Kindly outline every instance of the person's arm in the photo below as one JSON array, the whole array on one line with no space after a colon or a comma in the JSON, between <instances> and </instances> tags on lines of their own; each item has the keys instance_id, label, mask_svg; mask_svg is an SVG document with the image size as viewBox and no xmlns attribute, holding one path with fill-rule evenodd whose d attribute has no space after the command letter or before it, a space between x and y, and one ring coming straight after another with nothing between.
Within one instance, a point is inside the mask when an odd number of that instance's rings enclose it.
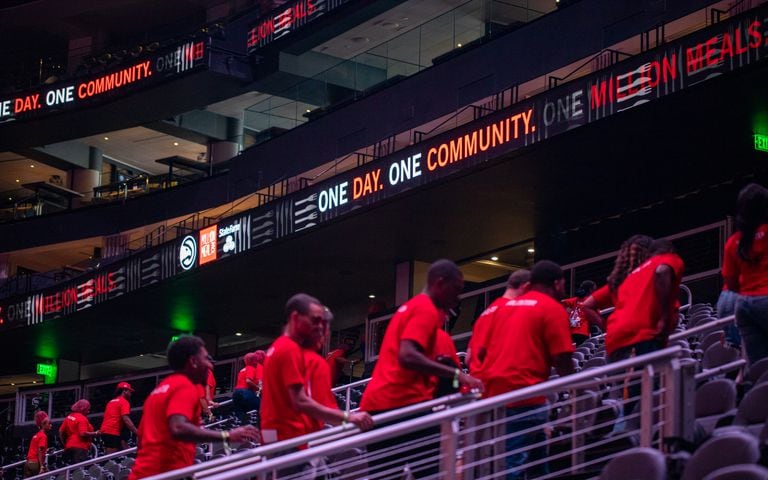
<instances>
[{"instance_id":1,"label":"person's arm","mask_svg":"<svg viewBox=\"0 0 768 480\"><path fill-rule=\"evenodd\" d=\"M654 275L654 288L656 297L659 303L660 315L656 325L656 331L657 335L664 334L672 323L670 316L673 309L673 305L674 299L672 295L672 285L674 273L671 267L665 264L657 266Z\"/></svg>"},{"instance_id":2,"label":"person's arm","mask_svg":"<svg viewBox=\"0 0 768 480\"><path fill-rule=\"evenodd\" d=\"M401 367L412 370L425 375L436 376L446 378L452 378L456 377L456 369L432 360L425 356L419 344L412 340L405 339L400 342L400 346L398 354L398 360ZM459 383L473 389L483 390L483 385L480 380L464 373L460 369L457 379Z\"/></svg>"},{"instance_id":3,"label":"person's arm","mask_svg":"<svg viewBox=\"0 0 768 480\"><path fill-rule=\"evenodd\" d=\"M254 441L258 439L258 430L254 427L250 425L233 429L228 431L222 431L203 429L190 422L184 415L175 414L168 417L168 427L170 435L174 440L188 442L197 442L220 441L226 437L230 441L237 443L248 441Z\"/></svg>"},{"instance_id":4,"label":"person's arm","mask_svg":"<svg viewBox=\"0 0 768 480\"><path fill-rule=\"evenodd\" d=\"M127 428L133 433L133 434L138 435L138 433L137 429L131 419L129 415L125 414L123 416L122 414L122 419Z\"/></svg>"},{"instance_id":5,"label":"person's arm","mask_svg":"<svg viewBox=\"0 0 768 480\"><path fill-rule=\"evenodd\" d=\"M554 366L559 376L564 376L572 374L575 372L571 353L564 353L557 355L554 359Z\"/></svg>"},{"instance_id":6,"label":"person's arm","mask_svg":"<svg viewBox=\"0 0 768 480\"><path fill-rule=\"evenodd\" d=\"M589 324L595 325L605 332L604 320L598 312L592 308L588 307L584 304L582 304L581 308L584 315Z\"/></svg>"},{"instance_id":7,"label":"person's arm","mask_svg":"<svg viewBox=\"0 0 768 480\"><path fill-rule=\"evenodd\" d=\"M38 463L39 463L41 469L41 473L47 470L45 461L46 457L47 444L41 444L43 445L39 445L37 452Z\"/></svg>"},{"instance_id":8,"label":"person's arm","mask_svg":"<svg viewBox=\"0 0 768 480\"><path fill-rule=\"evenodd\" d=\"M356 425L362 430L369 430L373 425L373 421L370 415L365 412L360 412L351 413L336 409L324 406L307 395L302 384L288 386L290 398L294 409L311 417L329 424L338 425L347 421Z\"/></svg>"}]
</instances>

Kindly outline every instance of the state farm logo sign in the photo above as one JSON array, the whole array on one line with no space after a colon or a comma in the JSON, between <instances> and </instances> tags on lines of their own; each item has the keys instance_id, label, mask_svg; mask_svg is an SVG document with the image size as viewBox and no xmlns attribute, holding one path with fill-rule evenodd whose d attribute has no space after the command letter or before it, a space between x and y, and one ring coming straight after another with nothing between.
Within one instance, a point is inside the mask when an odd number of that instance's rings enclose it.
<instances>
[{"instance_id":1,"label":"state farm logo sign","mask_svg":"<svg viewBox=\"0 0 768 480\"><path fill-rule=\"evenodd\" d=\"M179 251L179 260L181 267L185 270L191 269L195 264L197 257L197 243L194 237L188 234L182 241Z\"/></svg>"}]
</instances>

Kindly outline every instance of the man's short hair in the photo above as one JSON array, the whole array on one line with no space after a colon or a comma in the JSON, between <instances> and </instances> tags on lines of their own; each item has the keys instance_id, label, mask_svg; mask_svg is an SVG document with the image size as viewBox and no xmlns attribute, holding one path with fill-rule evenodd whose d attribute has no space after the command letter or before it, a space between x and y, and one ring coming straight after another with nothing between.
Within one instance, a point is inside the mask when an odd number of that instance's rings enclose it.
<instances>
[{"instance_id":1,"label":"man's short hair","mask_svg":"<svg viewBox=\"0 0 768 480\"><path fill-rule=\"evenodd\" d=\"M446 259L440 259L431 264L427 273L427 284L432 285L440 278L451 280L452 279L461 278L463 275L458 267L453 261Z\"/></svg>"},{"instance_id":2,"label":"man's short hair","mask_svg":"<svg viewBox=\"0 0 768 480\"><path fill-rule=\"evenodd\" d=\"M507 288L518 289L524 284L530 281L531 275L531 271L524 269L520 269L511 273L508 279L507 284Z\"/></svg>"},{"instance_id":3,"label":"man's short hair","mask_svg":"<svg viewBox=\"0 0 768 480\"><path fill-rule=\"evenodd\" d=\"M322 305L322 303L316 298L304 293L299 293L292 296L286 303L284 313L287 320L293 311L295 311L301 314L308 314L311 305L314 304Z\"/></svg>"},{"instance_id":4,"label":"man's short hair","mask_svg":"<svg viewBox=\"0 0 768 480\"><path fill-rule=\"evenodd\" d=\"M553 286L555 281L565 278L561 268L557 263L547 260L541 260L532 267L530 279L531 283L536 285Z\"/></svg>"},{"instance_id":5,"label":"man's short hair","mask_svg":"<svg viewBox=\"0 0 768 480\"><path fill-rule=\"evenodd\" d=\"M179 371L184 368L189 358L197 354L205 345L202 339L193 335L182 335L178 338L170 343L167 350L167 357L168 363L172 370Z\"/></svg>"}]
</instances>

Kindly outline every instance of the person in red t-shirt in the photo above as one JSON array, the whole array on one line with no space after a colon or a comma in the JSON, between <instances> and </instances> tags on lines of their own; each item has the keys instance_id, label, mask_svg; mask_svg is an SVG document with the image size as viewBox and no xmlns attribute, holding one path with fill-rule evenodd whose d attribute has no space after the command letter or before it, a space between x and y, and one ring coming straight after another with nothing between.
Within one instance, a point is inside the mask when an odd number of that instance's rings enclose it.
<instances>
[{"instance_id":1,"label":"person in red t-shirt","mask_svg":"<svg viewBox=\"0 0 768 480\"><path fill-rule=\"evenodd\" d=\"M494 396L541 383L548 380L552 366L562 376L573 372L572 353L574 349L571 339L567 312L559 302L564 292L564 275L560 266L548 260L541 260L534 265L531 271L529 291L509 301L500 309L490 334L499 345L485 358L488 365L485 371L488 388L485 395ZM518 450L533 444L546 442L544 427L548 420L548 409L545 397L535 397L508 405L506 430L509 437L506 441L506 451ZM522 479L526 472L518 467L528 462L542 460L547 457L546 447L539 446L519 453L507 455L506 466L509 471L507 478ZM545 460L528 470L529 475L548 473L548 466ZM518 432L540 427L527 433Z\"/></svg>"},{"instance_id":2,"label":"person in red t-shirt","mask_svg":"<svg viewBox=\"0 0 768 480\"><path fill-rule=\"evenodd\" d=\"M127 444L124 436L124 428L137 435L137 430L130 417L130 405L129 401L134 391L130 384L126 382L121 382L117 385L116 392L116 397L108 402L106 406L100 430L103 443L107 454L113 453L121 449L127 449Z\"/></svg>"},{"instance_id":3,"label":"person in red t-shirt","mask_svg":"<svg viewBox=\"0 0 768 480\"><path fill-rule=\"evenodd\" d=\"M652 256L628 275L621 284L618 290L615 310L609 317L606 323L606 351L611 363L664 348L670 332L676 327L678 319L677 303L680 283L684 268L683 260L674 252L671 243L665 240L656 240L653 245Z\"/></svg>"},{"instance_id":4,"label":"person in red t-shirt","mask_svg":"<svg viewBox=\"0 0 768 480\"><path fill-rule=\"evenodd\" d=\"M722 272L727 289L740 295L737 301L735 310L736 320L750 365L768 356L768 189L755 183L748 185L741 190L738 197L738 210L736 220L737 231L726 241Z\"/></svg>"},{"instance_id":5,"label":"person in red t-shirt","mask_svg":"<svg viewBox=\"0 0 768 480\"><path fill-rule=\"evenodd\" d=\"M350 413L330 408L318 402L309 395L306 388L307 370L303 349L315 347L323 336L327 323L323 305L315 298L300 292L289 299L285 308L287 323L284 335L278 338L267 351L265 363L261 410L261 423L263 442L268 443L288 439L310 433L313 420L336 425L351 422L364 430L370 428L373 423L369 414L364 412Z\"/></svg>"},{"instance_id":6,"label":"person in red t-shirt","mask_svg":"<svg viewBox=\"0 0 768 480\"><path fill-rule=\"evenodd\" d=\"M345 343L342 343L335 349L328 353L325 359L328 365L331 375L332 380L334 385L342 382L344 380L339 378L341 376L343 367L348 362L345 357L351 350L351 346Z\"/></svg>"},{"instance_id":7,"label":"person in red t-shirt","mask_svg":"<svg viewBox=\"0 0 768 480\"><path fill-rule=\"evenodd\" d=\"M71 412L65 419L59 429L60 438L64 446L64 459L67 464L74 464L87 460L89 450L93 440L100 432L94 431L93 427L86 416L90 411L91 406L89 400L81 399L74 403L71 408Z\"/></svg>"},{"instance_id":8,"label":"person in red t-shirt","mask_svg":"<svg viewBox=\"0 0 768 480\"><path fill-rule=\"evenodd\" d=\"M47 413L38 410L35 414L35 422L39 430L31 439L24 469L24 477L31 477L47 471L46 458L46 451L48 447L48 439L47 432L51 430L51 425Z\"/></svg>"},{"instance_id":9,"label":"person in red t-shirt","mask_svg":"<svg viewBox=\"0 0 768 480\"><path fill-rule=\"evenodd\" d=\"M360 407L365 410L379 413L433 399L433 388L432 377L450 378L462 385L482 391L482 382L456 368L434 361L437 332L443 325L445 312L456 306L464 286L463 275L454 262L447 260L438 260L431 265L427 274L427 284L424 292L414 297L400 307L387 325L379 354L379 359L374 369L372 377L362 396ZM415 432L369 446L369 451L388 448L434 433L429 429ZM410 453L430 455L435 445L427 445ZM425 472L412 471L415 476L430 475L437 471L429 467ZM391 459L383 458L376 462L372 462L368 465L377 466Z\"/></svg>"},{"instance_id":10,"label":"person in red t-shirt","mask_svg":"<svg viewBox=\"0 0 768 480\"><path fill-rule=\"evenodd\" d=\"M239 427L228 431L219 431L203 429L199 426L201 411L198 391L194 385L204 385L208 371L212 368L212 361L200 337L188 335L182 335L168 346L167 355L169 365L174 372L163 380L150 394L144 403L143 414L138 431L138 442L136 459L128 479L134 480L193 465L195 453L195 442L223 441L226 449L229 441L237 443L256 440L259 432L252 426Z\"/></svg>"},{"instance_id":11,"label":"person in red t-shirt","mask_svg":"<svg viewBox=\"0 0 768 480\"><path fill-rule=\"evenodd\" d=\"M319 354L321 350L325 340L330 334L330 323L333 319L333 313L326 307L324 308L326 323L326 328L323 336L315 347L305 348L303 351L307 377L306 384L307 392L311 398L328 408L338 410L339 408L338 403L332 391L332 378L329 362ZM310 428L312 432L321 430L325 426L323 422L310 418L311 423Z\"/></svg>"},{"instance_id":12,"label":"person in red t-shirt","mask_svg":"<svg viewBox=\"0 0 768 480\"><path fill-rule=\"evenodd\" d=\"M494 341L488 334L495 320L497 311L509 301L524 293L530 287L530 272L524 269L520 269L510 274L504 294L489 305L478 318L475 322L471 338L467 350L467 363L471 374L477 378L484 380L483 370L484 362L489 348L493 347Z\"/></svg>"},{"instance_id":13,"label":"person in red t-shirt","mask_svg":"<svg viewBox=\"0 0 768 480\"><path fill-rule=\"evenodd\" d=\"M255 352L248 352L243 358L245 366L238 372L236 385L232 397L235 411L238 418L244 421L246 412L259 409L260 403L260 395L263 372L263 368L258 362L259 355ZM262 359L265 352L260 350Z\"/></svg>"},{"instance_id":14,"label":"person in red t-shirt","mask_svg":"<svg viewBox=\"0 0 768 480\"><path fill-rule=\"evenodd\" d=\"M562 302L568 312L571 331L571 337L574 344L579 345L585 341L590 337L590 324L596 324L598 327L602 325L599 315L593 315L593 310L584 309L582 303L592 292L596 290L596 283L590 280L585 280L580 285L576 291L574 297L563 299Z\"/></svg>"},{"instance_id":15,"label":"person in red t-shirt","mask_svg":"<svg viewBox=\"0 0 768 480\"><path fill-rule=\"evenodd\" d=\"M213 420L213 409L218 407L218 403L214 402L215 391L217 383L212 368L207 374L205 384L197 386L200 397L200 402L202 411L210 422Z\"/></svg>"},{"instance_id":16,"label":"person in red t-shirt","mask_svg":"<svg viewBox=\"0 0 768 480\"><path fill-rule=\"evenodd\" d=\"M442 329L438 329L435 343L434 360L438 362L453 368L461 368L461 362L458 356L455 344L448 331ZM460 390L459 385L446 377L433 377L434 393L435 398L459 392Z\"/></svg>"}]
</instances>

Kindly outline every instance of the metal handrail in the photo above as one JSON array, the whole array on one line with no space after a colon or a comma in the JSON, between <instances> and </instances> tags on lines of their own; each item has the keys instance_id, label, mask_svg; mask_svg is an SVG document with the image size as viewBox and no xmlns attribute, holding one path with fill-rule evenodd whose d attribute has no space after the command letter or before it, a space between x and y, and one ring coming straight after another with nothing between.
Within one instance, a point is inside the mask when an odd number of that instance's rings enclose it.
<instances>
[{"instance_id":1,"label":"metal handrail","mask_svg":"<svg viewBox=\"0 0 768 480\"><path fill-rule=\"evenodd\" d=\"M733 323L735 319L735 315L730 315L716 320L705 323L683 331L674 333L669 336L669 341L683 340L690 337L720 329L725 326Z\"/></svg>"},{"instance_id":2,"label":"metal handrail","mask_svg":"<svg viewBox=\"0 0 768 480\"><path fill-rule=\"evenodd\" d=\"M610 53L617 58L621 55L624 55L629 58L634 55L614 49L606 48L596 54L586 60L581 64L566 75L562 77L557 77L553 75L548 75L549 80L554 79L555 81L555 85L551 85L552 82L550 80L550 88L558 86L560 81L564 81L573 75L578 71L585 67L605 53Z\"/></svg>"},{"instance_id":3,"label":"metal handrail","mask_svg":"<svg viewBox=\"0 0 768 480\"><path fill-rule=\"evenodd\" d=\"M361 431L356 426L350 423L345 425L337 426L291 439L273 443L256 448L234 454L225 458L217 459L149 477L153 480L172 480L186 478L207 470L212 470L224 465L228 467L234 462L242 462L251 463L259 461L264 458L282 452L288 452L302 445L318 445L322 442L338 439L342 435L350 436ZM374 416L374 423L389 423L410 416L437 408L475 400L478 396L475 394L454 394L444 397L408 406ZM313 446L311 450L318 448Z\"/></svg>"},{"instance_id":4,"label":"metal handrail","mask_svg":"<svg viewBox=\"0 0 768 480\"><path fill-rule=\"evenodd\" d=\"M591 381L603 383L594 376L640 367L633 374L640 375L645 367L679 358L683 352L679 346L675 346L587 371L577 373L468 404L367 432L306 450L288 454L253 465L248 465L207 476L211 480L228 480L253 477L258 474L300 464L316 458L405 434L437 426L458 417L475 415L533 397L556 393L569 388L573 383ZM181 477L159 475L151 478L153 480L167 480Z\"/></svg>"}]
</instances>

